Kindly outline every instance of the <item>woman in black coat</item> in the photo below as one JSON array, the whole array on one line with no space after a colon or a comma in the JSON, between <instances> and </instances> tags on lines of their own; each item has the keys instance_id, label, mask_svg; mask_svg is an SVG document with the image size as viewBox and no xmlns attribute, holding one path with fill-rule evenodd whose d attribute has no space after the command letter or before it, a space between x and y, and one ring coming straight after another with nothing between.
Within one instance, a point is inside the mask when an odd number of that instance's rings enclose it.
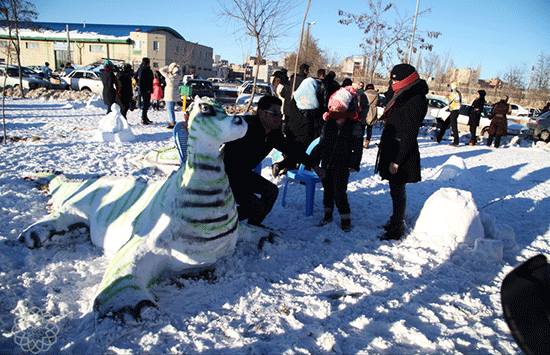
<instances>
[{"instance_id":1,"label":"woman in black coat","mask_svg":"<svg viewBox=\"0 0 550 355\"><path fill-rule=\"evenodd\" d=\"M470 128L471 137L468 145L477 145L477 138L476 134L480 119L482 113L486 102L485 99L486 94L485 90L478 90L478 97L474 101L470 107L469 112L469 119L468 124Z\"/></svg>"},{"instance_id":2,"label":"woman in black coat","mask_svg":"<svg viewBox=\"0 0 550 355\"><path fill-rule=\"evenodd\" d=\"M133 98L133 91L132 80L134 73L131 64L125 64L122 72L117 73L117 78L120 84L120 95L118 99L118 102L121 108L121 114L127 119L127 113L131 107L131 105Z\"/></svg>"},{"instance_id":3,"label":"woman in black coat","mask_svg":"<svg viewBox=\"0 0 550 355\"><path fill-rule=\"evenodd\" d=\"M386 108L381 118L385 123L385 127L382 133L375 171L379 173L382 178L389 181L390 189L393 205L393 215L383 228L387 231L380 239L385 240L402 238L404 234L404 221L406 206L406 191L405 187L407 183L414 183L421 180L420 154L417 139L419 129L427 112L427 102L426 95L429 89L425 81L420 79L414 67L408 64L399 64L392 69L391 76L392 84L390 88Z\"/></svg>"}]
</instances>

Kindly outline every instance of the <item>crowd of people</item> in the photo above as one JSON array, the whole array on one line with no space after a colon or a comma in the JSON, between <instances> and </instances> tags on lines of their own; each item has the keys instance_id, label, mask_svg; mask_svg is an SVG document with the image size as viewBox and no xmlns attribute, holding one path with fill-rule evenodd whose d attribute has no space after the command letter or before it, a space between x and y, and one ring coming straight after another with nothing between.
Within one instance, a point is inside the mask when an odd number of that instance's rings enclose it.
<instances>
[{"instance_id":1,"label":"crowd of people","mask_svg":"<svg viewBox=\"0 0 550 355\"><path fill-rule=\"evenodd\" d=\"M119 104L122 115L126 118L127 112L136 108L141 108L141 124L148 125L153 122L147 117L149 108L156 110L161 110L161 102L164 102L170 123L166 128L173 129L176 123L175 118L175 105L180 99L178 86L183 77L183 72L181 67L177 63L172 63L154 72L151 68L149 58L144 57L140 66L135 72L130 64L124 64L122 70L118 70L110 60L106 60L100 74L103 86L102 98L107 108L107 113L111 112L113 103Z\"/></svg>"},{"instance_id":2,"label":"crowd of people","mask_svg":"<svg viewBox=\"0 0 550 355\"><path fill-rule=\"evenodd\" d=\"M298 72L289 77L285 69L275 72L272 79L274 96L265 95L258 101L256 114L245 116L249 128L245 136L224 145L224 161L230 184L238 207L239 219L260 227L271 210L278 196L277 186L254 170L274 148L282 153L283 159L271 165L274 178L302 164L320 177L324 192L323 198L324 216L318 225L323 226L333 221L334 207L339 211L341 229L346 232L351 231L351 208L346 194L350 173L359 172L363 149L369 149L373 126L380 120L384 125L378 148L374 171L389 182L393 211L384 228L385 232L379 238L383 240L399 240L405 232L406 184L421 181L420 155L417 139L418 133L428 109L427 99L428 85L410 64L397 64L390 73L391 81L385 93L386 103L383 114L378 118L379 94L373 84L345 79L339 84L335 72L319 69L316 77L310 77L308 64L302 64ZM121 112L125 117L132 104L133 96L138 95L137 104L142 110L141 124L151 124L147 114L148 108L158 109L161 99L165 102L170 123L167 128L172 129L176 124L174 109L176 102L180 100L179 83L183 76L181 67L174 62L160 69L158 74L152 73L149 58L143 58L140 68L134 73L130 65L126 64L121 72L115 74L113 64L107 60L101 73L104 100L108 107L116 102L121 106ZM449 118L442 123L436 139L439 144L450 124L453 131L453 146L458 146L457 116L463 99L456 83L450 83L447 101L451 110ZM506 134L507 96L494 105L491 115L492 120L487 145L499 146L501 137ZM476 131L485 102L485 91L480 90L469 111L471 134L470 145L477 145Z\"/></svg>"},{"instance_id":3,"label":"crowd of people","mask_svg":"<svg viewBox=\"0 0 550 355\"><path fill-rule=\"evenodd\" d=\"M318 223L321 227L333 221L334 207L339 211L341 229L346 232L351 230L351 208L346 194L350 174L359 171L363 149L368 149L372 133L372 126L379 120L384 121L385 127L380 141L376 169L383 179L389 180L394 211L385 226L385 233L379 237L384 240L396 240L403 237L406 203L405 184L420 181L420 157L417 139L418 131L426 114L428 86L418 75L413 67L407 64L398 65L392 71L392 82L386 93L388 104L381 118L377 117L378 94L373 85L346 79L341 84L337 82L335 73L319 69L315 78L309 76L309 66L303 63L296 74L289 77L284 69L273 74L274 96L264 96L259 100L256 115L246 116L249 127L243 138L224 144L224 162L235 200L238 205L239 219L260 226L273 207L278 195L278 189L276 185L253 170L274 148L283 153L284 159L272 165L272 174L276 176L301 164L314 171L320 177L323 187L324 218Z\"/></svg>"}]
</instances>

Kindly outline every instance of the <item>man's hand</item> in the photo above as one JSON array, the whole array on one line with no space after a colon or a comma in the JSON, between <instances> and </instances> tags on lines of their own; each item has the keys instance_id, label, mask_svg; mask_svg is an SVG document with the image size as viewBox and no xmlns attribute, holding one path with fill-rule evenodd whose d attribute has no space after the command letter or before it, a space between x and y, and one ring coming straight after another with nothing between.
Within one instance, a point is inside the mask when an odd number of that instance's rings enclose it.
<instances>
[{"instance_id":1,"label":"man's hand","mask_svg":"<svg viewBox=\"0 0 550 355\"><path fill-rule=\"evenodd\" d=\"M322 179L326 178L325 177L325 170L322 168L318 166L314 166L316 167L313 167L314 172Z\"/></svg>"},{"instance_id":2,"label":"man's hand","mask_svg":"<svg viewBox=\"0 0 550 355\"><path fill-rule=\"evenodd\" d=\"M389 168L390 173L392 174L396 174L398 171L398 166L399 168L398 164L397 164L393 162L391 162Z\"/></svg>"}]
</instances>

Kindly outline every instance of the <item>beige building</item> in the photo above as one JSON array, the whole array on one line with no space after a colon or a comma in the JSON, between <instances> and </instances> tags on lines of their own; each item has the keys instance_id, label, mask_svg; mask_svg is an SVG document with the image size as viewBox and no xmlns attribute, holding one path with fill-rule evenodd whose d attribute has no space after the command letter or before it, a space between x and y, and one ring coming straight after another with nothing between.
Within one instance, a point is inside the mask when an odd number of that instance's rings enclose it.
<instances>
[{"instance_id":1,"label":"beige building","mask_svg":"<svg viewBox=\"0 0 550 355\"><path fill-rule=\"evenodd\" d=\"M213 76L212 63L213 52L212 48L185 40L179 33L168 27L94 24L39 23L32 23L33 28L20 29L21 47L21 58L23 66L42 66L47 61L53 70L59 69L61 65L70 62L75 66L87 65L109 59L120 61L133 64L136 69L144 56L150 58L152 69L158 69L174 61L183 66L186 74L197 74L205 78ZM8 60L7 55L8 31L7 27L0 27L0 64L6 64ZM16 60L12 57L9 62L16 65Z\"/></svg>"}]
</instances>

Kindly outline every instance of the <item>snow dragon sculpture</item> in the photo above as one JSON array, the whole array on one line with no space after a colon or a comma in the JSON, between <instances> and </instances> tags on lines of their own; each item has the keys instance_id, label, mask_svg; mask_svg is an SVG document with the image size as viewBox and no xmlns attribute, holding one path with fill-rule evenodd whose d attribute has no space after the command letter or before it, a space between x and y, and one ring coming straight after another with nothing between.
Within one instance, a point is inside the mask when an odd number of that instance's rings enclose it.
<instances>
[{"instance_id":1,"label":"snow dragon sculpture","mask_svg":"<svg viewBox=\"0 0 550 355\"><path fill-rule=\"evenodd\" d=\"M257 243L273 238L273 234L262 228L250 226L238 221L237 210L219 150L222 143L243 137L247 129L247 124L241 116L228 116L220 105L213 100L196 98L191 111L189 125L188 159L185 167L176 171L166 180L150 183L138 179L103 176L85 180L74 179L61 174L48 173L40 176L49 180L49 189L52 195L53 212L21 233L20 238L30 248L38 247L54 235L83 224L89 226L92 243L114 254L106 271L93 307L101 316L128 313L139 319L141 307L154 305L154 300L148 289L161 277L180 274L210 266L234 248L238 238Z\"/></svg>"}]
</instances>

